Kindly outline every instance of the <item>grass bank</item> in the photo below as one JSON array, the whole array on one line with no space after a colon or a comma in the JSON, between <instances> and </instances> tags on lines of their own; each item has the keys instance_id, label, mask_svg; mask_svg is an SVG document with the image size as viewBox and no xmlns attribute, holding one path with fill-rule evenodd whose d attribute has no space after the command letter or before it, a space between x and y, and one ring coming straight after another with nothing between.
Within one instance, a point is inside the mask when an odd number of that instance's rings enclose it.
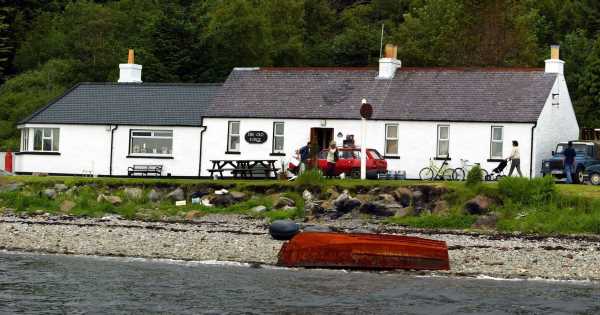
<instances>
[{"instance_id":1,"label":"grass bank","mask_svg":"<svg viewBox=\"0 0 600 315\"><path fill-rule=\"evenodd\" d=\"M453 182L326 180L320 178L293 182L273 180L207 180L185 179L46 177L17 176L0 178L0 187L15 183L22 184L21 189L14 191L0 190L0 210L12 209L17 213L35 214L42 212L80 216L100 217L109 214L117 214L129 219L158 220L183 220L198 217L208 213L236 213L273 219L288 218L300 219L305 215L302 191L307 188L323 199L331 198L329 190L340 192L347 189L354 195L367 195L378 189L388 192L404 187L427 186L442 187L445 191L441 198L447 211L436 212L433 208L406 216L397 216L385 219L387 223L423 228L470 229L483 217L493 217L492 224L486 227L500 231L551 234L568 234L583 233L600 234L600 187L584 185L572 185L556 184L550 179L543 178L531 180L516 178L507 178L497 183L476 183L468 185L464 182ZM152 190L161 190L165 193L178 187L184 189L188 195L195 191L206 189L217 190L222 188L246 193L249 197L235 204L209 207L204 205L188 203L184 206L176 206L172 200L166 199L155 202L150 201L147 194ZM494 201L484 213L472 214L465 210L465 204L477 196L484 196ZM78 189L57 194L55 198L49 198L42 193L56 184L64 184ZM123 187L136 187L142 190L141 198L132 198L123 192ZM281 197L292 199L295 206L275 210L275 205ZM122 201L116 204L98 199L98 194L115 195ZM258 206L266 207L266 211L256 212L250 210ZM72 203L70 207L65 207L65 202Z\"/></svg>"}]
</instances>

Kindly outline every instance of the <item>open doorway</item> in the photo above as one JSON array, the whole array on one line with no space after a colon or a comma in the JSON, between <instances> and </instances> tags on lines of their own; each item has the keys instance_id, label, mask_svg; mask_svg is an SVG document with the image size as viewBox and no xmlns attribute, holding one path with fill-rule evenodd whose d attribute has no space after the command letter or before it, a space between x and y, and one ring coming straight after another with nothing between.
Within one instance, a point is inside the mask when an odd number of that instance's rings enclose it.
<instances>
[{"instance_id":1,"label":"open doorway","mask_svg":"<svg viewBox=\"0 0 600 315\"><path fill-rule=\"evenodd\" d=\"M333 128L311 128L311 132L310 136L311 142L311 146L317 153L328 147L330 142L333 140L333 136L334 132Z\"/></svg>"}]
</instances>

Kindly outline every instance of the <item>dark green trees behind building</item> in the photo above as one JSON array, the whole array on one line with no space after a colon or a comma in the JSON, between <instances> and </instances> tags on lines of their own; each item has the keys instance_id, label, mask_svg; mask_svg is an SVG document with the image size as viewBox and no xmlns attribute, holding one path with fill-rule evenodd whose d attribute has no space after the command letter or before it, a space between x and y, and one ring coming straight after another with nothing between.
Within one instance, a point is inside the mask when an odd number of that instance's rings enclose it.
<instances>
[{"instance_id":1,"label":"dark green trees behind building","mask_svg":"<svg viewBox=\"0 0 600 315\"><path fill-rule=\"evenodd\" d=\"M85 81L117 81L119 64L126 61L128 47L136 50L136 62L144 65L143 80L147 82L221 82L234 67L253 66L358 66L375 65L379 56L381 25L385 26L384 41L399 44L399 56L405 66L489 66L542 67L544 59L549 58L549 44L561 44L561 59L566 61L566 76L581 126L600 127L600 1L586 0L288 0L26 0L20 1L0 0L0 149L16 148L18 141L15 123L63 92L75 83Z\"/></svg>"}]
</instances>

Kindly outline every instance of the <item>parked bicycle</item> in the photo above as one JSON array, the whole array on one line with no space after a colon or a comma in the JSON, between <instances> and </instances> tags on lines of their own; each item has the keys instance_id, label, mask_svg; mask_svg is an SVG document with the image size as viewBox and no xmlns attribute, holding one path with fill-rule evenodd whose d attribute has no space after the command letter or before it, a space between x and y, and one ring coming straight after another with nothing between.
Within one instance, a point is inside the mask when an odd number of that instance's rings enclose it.
<instances>
[{"instance_id":1,"label":"parked bicycle","mask_svg":"<svg viewBox=\"0 0 600 315\"><path fill-rule=\"evenodd\" d=\"M421 180L452 180L453 178L454 170L448 166L448 160L443 160L443 163L439 167L435 164L434 160L430 158L429 166L424 168L420 170L419 175Z\"/></svg>"},{"instance_id":2,"label":"parked bicycle","mask_svg":"<svg viewBox=\"0 0 600 315\"><path fill-rule=\"evenodd\" d=\"M468 173L474 166L479 165L480 167L480 163L469 163L469 160L464 159L460 159L461 167L456 168L454 171L452 178L459 181L465 180ZM483 181L488 180L488 173L485 169L481 168L482 178Z\"/></svg>"}]
</instances>

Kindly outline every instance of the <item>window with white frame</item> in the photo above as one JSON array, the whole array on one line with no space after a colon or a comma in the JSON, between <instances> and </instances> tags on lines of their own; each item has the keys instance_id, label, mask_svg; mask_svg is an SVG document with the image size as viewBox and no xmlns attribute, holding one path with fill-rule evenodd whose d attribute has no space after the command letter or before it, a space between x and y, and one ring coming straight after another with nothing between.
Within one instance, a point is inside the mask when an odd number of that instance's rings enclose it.
<instances>
[{"instance_id":1,"label":"window with white frame","mask_svg":"<svg viewBox=\"0 0 600 315\"><path fill-rule=\"evenodd\" d=\"M59 128L32 128L34 136L33 151L53 152L57 152L59 149Z\"/></svg>"},{"instance_id":2,"label":"window with white frame","mask_svg":"<svg viewBox=\"0 0 600 315\"><path fill-rule=\"evenodd\" d=\"M503 153L503 127L501 126L492 126L491 133L491 148L490 157L493 159L502 159Z\"/></svg>"},{"instance_id":3,"label":"window with white frame","mask_svg":"<svg viewBox=\"0 0 600 315\"><path fill-rule=\"evenodd\" d=\"M438 125L437 136L437 157L444 158L448 158L449 156L449 126L447 125Z\"/></svg>"},{"instance_id":4,"label":"window with white frame","mask_svg":"<svg viewBox=\"0 0 600 315\"><path fill-rule=\"evenodd\" d=\"M284 147L284 122L274 122L273 127L273 153L283 153Z\"/></svg>"},{"instance_id":5,"label":"window with white frame","mask_svg":"<svg viewBox=\"0 0 600 315\"><path fill-rule=\"evenodd\" d=\"M28 144L29 142L29 128L24 128L22 129L21 130L21 146L20 151L25 152L29 150Z\"/></svg>"},{"instance_id":6,"label":"window with white frame","mask_svg":"<svg viewBox=\"0 0 600 315\"><path fill-rule=\"evenodd\" d=\"M386 127L385 140L385 151L384 155L398 155L398 124L386 124L385 127Z\"/></svg>"},{"instance_id":7,"label":"window with white frame","mask_svg":"<svg viewBox=\"0 0 600 315\"><path fill-rule=\"evenodd\" d=\"M238 121L229 121L228 126L228 144L227 151L230 152L239 152L240 150L240 122Z\"/></svg>"},{"instance_id":8,"label":"window with white frame","mask_svg":"<svg viewBox=\"0 0 600 315\"><path fill-rule=\"evenodd\" d=\"M557 106L559 105L559 94L557 93L553 93L552 96L552 105Z\"/></svg>"},{"instance_id":9,"label":"window with white frame","mask_svg":"<svg viewBox=\"0 0 600 315\"><path fill-rule=\"evenodd\" d=\"M173 137L173 130L130 130L130 154L133 155L147 156L162 155L168 156L172 155Z\"/></svg>"}]
</instances>

